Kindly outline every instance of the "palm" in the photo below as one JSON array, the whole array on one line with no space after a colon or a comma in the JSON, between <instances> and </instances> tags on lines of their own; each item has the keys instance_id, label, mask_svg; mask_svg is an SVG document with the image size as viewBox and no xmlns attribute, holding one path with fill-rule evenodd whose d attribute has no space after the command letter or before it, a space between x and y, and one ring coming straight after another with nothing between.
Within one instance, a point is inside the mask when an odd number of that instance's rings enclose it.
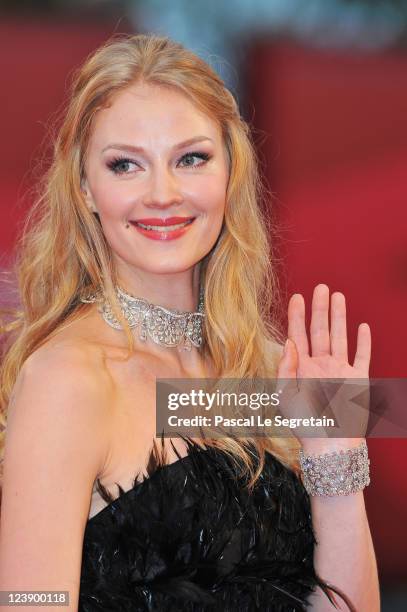
<instances>
[{"instance_id":1,"label":"palm","mask_svg":"<svg viewBox=\"0 0 407 612\"><path fill-rule=\"evenodd\" d=\"M362 378L367 376L348 363L343 363L337 360L334 356L330 355L319 357L311 357L303 354L299 360L299 364L297 370L297 374L298 378Z\"/></svg>"},{"instance_id":2,"label":"palm","mask_svg":"<svg viewBox=\"0 0 407 612\"><path fill-rule=\"evenodd\" d=\"M288 308L288 346L286 354L281 359L278 370L278 377L281 381L281 387L285 386L284 379L322 379L320 388L324 388L322 383L323 379L367 379L369 370L371 347L370 328L366 323L359 325L356 352L353 365L349 363L348 353L345 296L337 291L331 295L330 322L329 318L329 288L321 283L314 290L312 302L312 310L310 328L310 346L305 323L305 304L302 294L295 294L291 297ZM312 412L316 405L316 396L308 394L310 387L303 383L299 388L297 384L288 386L293 395L287 395L283 413L288 416L300 416L299 412L307 416L307 410ZM345 424L342 431L353 431L348 419L364 423L367 412L352 413L347 410L346 395L345 390L354 393L355 386L351 385L341 387L341 395L335 396L340 405L337 413ZM305 439L299 430L292 432L309 448L318 444L318 440ZM355 444L357 440L351 441L343 439L341 444ZM332 408L335 400L329 400Z\"/></svg>"},{"instance_id":3,"label":"palm","mask_svg":"<svg viewBox=\"0 0 407 612\"><path fill-rule=\"evenodd\" d=\"M329 327L329 289L326 285L320 284L314 290L312 304L312 311L310 329L311 351L309 345L305 322L305 304L302 294L294 294L290 300L288 310L288 338L295 343L298 358L297 369L297 378L368 378L371 348L370 327L365 323L360 325L358 331L357 348L353 366L349 364L347 338L346 313L346 304L344 294L336 292L331 295L331 314Z\"/></svg>"}]
</instances>

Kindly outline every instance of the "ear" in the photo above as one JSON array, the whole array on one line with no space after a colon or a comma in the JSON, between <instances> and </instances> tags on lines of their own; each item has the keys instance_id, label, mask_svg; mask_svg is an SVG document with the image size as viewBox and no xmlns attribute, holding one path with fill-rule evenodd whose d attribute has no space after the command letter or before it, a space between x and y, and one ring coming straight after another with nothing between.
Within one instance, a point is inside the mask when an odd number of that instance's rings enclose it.
<instances>
[{"instance_id":1,"label":"ear","mask_svg":"<svg viewBox=\"0 0 407 612\"><path fill-rule=\"evenodd\" d=\"M85 201L89 209L92 213L98 213L98 211L95 205L94 200L92 195L86 178L81 181L81 190L84 196Z\"/></svg>"}]
</instances>

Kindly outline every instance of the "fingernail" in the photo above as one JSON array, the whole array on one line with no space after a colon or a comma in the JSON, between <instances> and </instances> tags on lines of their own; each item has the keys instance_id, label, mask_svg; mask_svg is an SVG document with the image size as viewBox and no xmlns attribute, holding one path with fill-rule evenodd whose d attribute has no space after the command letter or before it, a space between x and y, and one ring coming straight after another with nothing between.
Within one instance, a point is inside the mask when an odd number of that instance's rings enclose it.
<instances>
[{"instance_id":1,"label":"fingernail","mask_svg":"<svg viewBox=\"0 0 407 612\"><path fill-rule=\"evenodd\" d=\"M287 339L284 345L283 354L286 355L287 353L288 346L289 342L289 339Z\"/></svg>"}]
</instances>

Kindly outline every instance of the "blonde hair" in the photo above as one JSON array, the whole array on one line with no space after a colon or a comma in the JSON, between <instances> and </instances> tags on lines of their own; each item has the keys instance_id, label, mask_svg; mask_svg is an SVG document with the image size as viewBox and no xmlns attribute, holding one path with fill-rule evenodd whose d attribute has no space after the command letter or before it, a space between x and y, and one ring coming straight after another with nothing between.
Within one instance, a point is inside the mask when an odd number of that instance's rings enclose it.
<instances>
[{"instance_id":1,"label":"blonde hair","mask_svg":"<svg viewBox=\"0 0 407 612\"><path fill-rule=\"evenodd\" d=\"M249 126L241 117L236 100L213 68L192 52L166 37L143 35L115 35L92 54L74 76L69 99L55 143L52 163L39 184L39 194L27 217L23 231L16 245L15 269L21 305L1 331L8 334L0 369L0 406L5 437L6 410L16 378L25 360L43 343L71 322L86 314L89 305L81 303L80 297L101 287L124 328L128 342L129 354L134 350L134 337L120 311L115 292L116 276L109 247L99 221L86 205L81 189L81 181L84 177L84 160L95 114L110 103L114 95L131 84L139 82L172 88L188 97L190 101L220 125L228 155L230 171L223 227L217 242L202 262L201 278L204 288L206 318L202 355L211 359L217 376L239 379L275 376L282 337L277 325L278 291L268 237L272 227L261 207L266 190L260 179L258 166ZM219 439L216 444L241 462L242 468L249 477L249 487L253 486L264 466L264 451L267 447L275 456L298 473L298 442L292 438L256 438L251 440ZM257 446L260 461L254 465L248 443Z\"/></svg>"}]
</instances>

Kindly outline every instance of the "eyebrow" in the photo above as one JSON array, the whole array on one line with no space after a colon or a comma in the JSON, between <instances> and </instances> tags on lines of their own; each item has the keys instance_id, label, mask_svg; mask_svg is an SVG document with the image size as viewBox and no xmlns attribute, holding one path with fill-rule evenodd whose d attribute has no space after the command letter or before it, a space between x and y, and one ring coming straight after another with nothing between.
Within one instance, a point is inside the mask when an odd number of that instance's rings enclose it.
<instances>
[{"instance_id":1,"label":"eyebrow","mask_svg":"<svg viewBox=\"0 0 407 612\"><path fill-rule=\"evenodd\" d=\"M108 149L113 149L125 151L129 151L141 153L144 153L145 151L142 147L128 144L118 143L111 143L102 149L102 153ZM193 144L199 142L207 140L214 142L213 139L206 136L196 136L186 140L173 146L171 150L177 150Z\"/></svg>"}]
</instances>

